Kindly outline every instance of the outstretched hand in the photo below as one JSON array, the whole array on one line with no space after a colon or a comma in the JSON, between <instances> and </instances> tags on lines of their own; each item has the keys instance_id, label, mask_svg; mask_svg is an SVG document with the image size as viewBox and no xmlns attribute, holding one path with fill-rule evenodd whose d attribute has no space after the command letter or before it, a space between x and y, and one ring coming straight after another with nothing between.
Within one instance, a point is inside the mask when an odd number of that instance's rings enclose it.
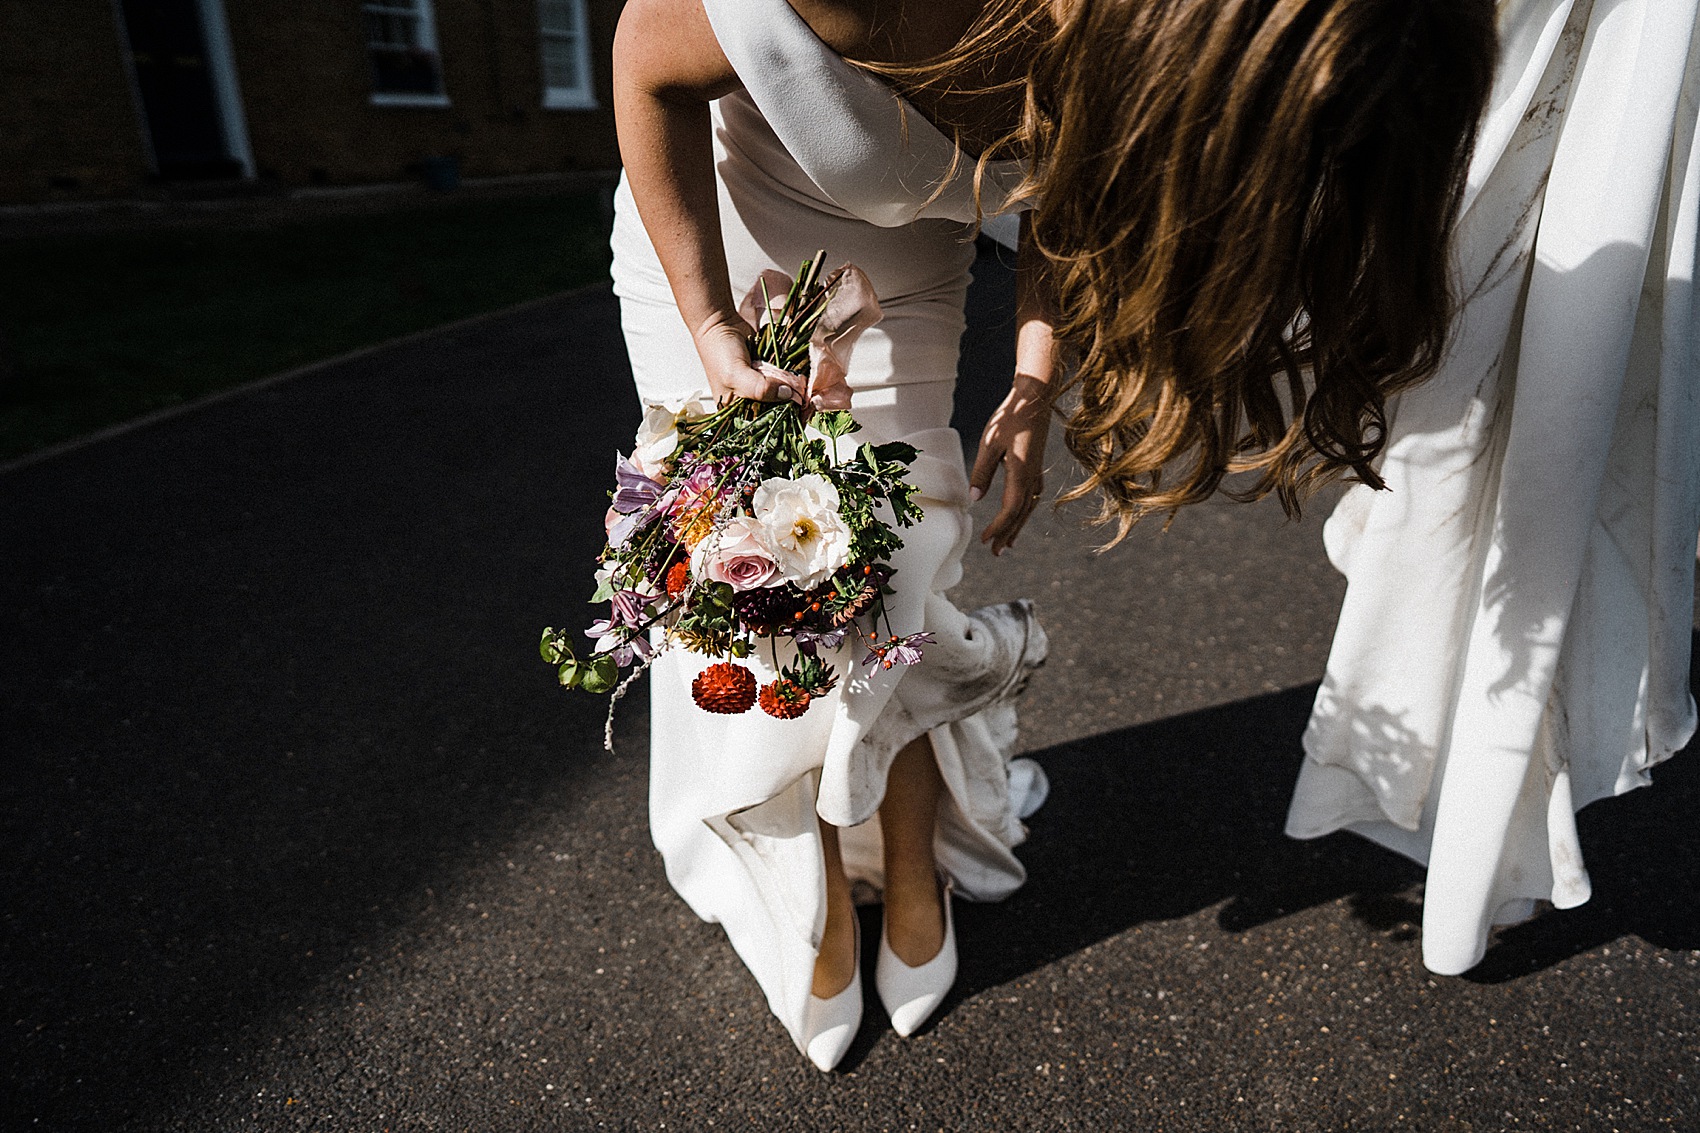
<instances>
[{"instance_id":1,"label":"outstretched hand","mask_svg":"<svg viewBox=\"0 0 1700 1133\"><path fill-rule=\"evenodd\" d=\"M1052 411L1047 383L1018 372L1008 394L983 431L970 480L971 498L976 501L986 495L1000 465L1005 472L1000 510L979 536L982 543L990 543L994 556L1012 546L1044 491L1043 462Z\"/></svg>"}]
</instances>

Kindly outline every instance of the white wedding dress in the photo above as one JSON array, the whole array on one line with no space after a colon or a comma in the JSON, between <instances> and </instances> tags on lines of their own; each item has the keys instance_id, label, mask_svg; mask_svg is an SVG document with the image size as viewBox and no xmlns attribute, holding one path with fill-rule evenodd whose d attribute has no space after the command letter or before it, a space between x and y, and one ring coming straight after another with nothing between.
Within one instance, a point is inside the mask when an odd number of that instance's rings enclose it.
<instances>
[{"instance_id":1,"label":"white wedding dress","mask_svg":"<svg viewBox=\"0 0 1700 1133\"><path fill-rule=\"evenodd\" d=\"M1697 0L1500 0L1501 68L1471 170L1456 255L1465 299L1447 359L1434 380L1398 400L1382 472L1390 491L1350 490L1325 527L1328 554L1350 583L1327 669L1304 740L1307 753L1286 826L1300 839L1348 828L1427 865L1422 944L1425 964L1438 973L1459 974L1481 961L1491 926L1527 917L1536 898L1575 907L1591 894L1573 814L1588 802L1648 784L1648 770L1686 745L1697 725L1689 678L1696 531L1700 524L1700 387L1694 278L1700 193L1700 150L1696 150Z\"/></svg>"},{"instance_id":2,"label":"white wedding dress","mask_svg":"<svg viewBox=\"0 0 1700 1133\"><path fill-rule=\"evenodd\" d=\"M1046 782L1035 763L1011 759L1015 738L1014 695L1045 654L1045 637L1025 602L964 615L947 600L972 530L961 440L949 426L976 214L972 160L886 86L837 57L783 0L705 0L706 15L744 87L712 106L720 211L731 281L738 297L769 267L794 274L802 260L824 247L830 266L853 261L869 275L885 315L857 343L848 375L860 440L909 442L922 454L910 470L926 518L905 530L888 610L896 633L931 632L938 640L913 669L861 669L862 650L846 646L835 659L841 687L795 721L778 721L757 710L738 716L711 716L692 703L689 686L705 659L678 649L664 654L651 669L651 829L673 887L703 919L720 923L799 1048L824 915L825 874L815 815L839 827L847 871L876 890L882 886L877 812L891 762L903 745L929 735L946 787L936 848L938 861L965 899L997 900L1017 889L1026 875L1011 850L1026 837L1021 820L1042 802ZM678 399L707 385L703 370L623 180L616 197L613 274L638 395L647 403ZM1002 163L990 168L980 203L989 212L999 209L1022 170ZM751 656L759 681L772 678L766 661Z\"/></svg>"}]
</instances>

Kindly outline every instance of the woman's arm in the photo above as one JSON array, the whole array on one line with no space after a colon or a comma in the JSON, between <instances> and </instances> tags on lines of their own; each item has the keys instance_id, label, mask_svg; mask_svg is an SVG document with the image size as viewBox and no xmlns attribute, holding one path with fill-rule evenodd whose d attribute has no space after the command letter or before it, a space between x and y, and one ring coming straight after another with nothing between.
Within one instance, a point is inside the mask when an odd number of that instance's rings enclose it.
<instances>
[{"instance_id":1,"label":"woman's arm","mask_svg":"<svg viewBox=\"0 0 1700 1133\"><path fill-rule=\"evenodd\" d=\"M720 47L699 0L631 0L621 13L614 45L614 105L621 155L632 196L672 289L679 311L691 333L714 393L722 399L735 395L761 400L797 399L801 395L780 381L764 376L751 366L745 337L751 330L738 314L726 267L713 162L709 102L738 88L738 79Z\"/></svg>"},{"instance_id":2,"label":"woman's arm","mask_svg":"<svg viewBox=\"0 0 1700 1133\"><path fill-rule=\"evenodd\" d=\"M1012 545L1043 493L1045 449L1052 410L1052 381L1058 364L1053 331L1054 307L1045 260L1030 238L1030 214L1023 213L1017 257L1017 322L1016 367L1011 390L984 429L970 480L972 499L979 500L989 489L999 464L1006 474L1000 510L981 534L981 543L990 542L995 555Z\"/></svg>"}]
</instances>

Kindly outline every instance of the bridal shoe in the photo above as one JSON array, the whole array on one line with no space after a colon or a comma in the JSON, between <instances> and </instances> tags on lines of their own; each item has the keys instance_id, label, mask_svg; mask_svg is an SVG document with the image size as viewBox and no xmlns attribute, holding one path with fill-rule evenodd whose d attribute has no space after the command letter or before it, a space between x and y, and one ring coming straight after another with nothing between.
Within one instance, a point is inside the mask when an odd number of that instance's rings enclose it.
<instances>
[{"instance_id":1,"label":"bridal shoe","mask_svg":"<svg viewBox=\"0 0 1700 1133\"><path fill-rule=\"evenodd\" d=\"M856 936L854 973L848 986L838 994L824 999L811 994L807 1005L805 1050L807 1055L817 1068L823 1071L831 1071L846 1053L859 1029L863 1004L859 925Z\"/></svg>"},{"instance_id":2,"label":"bridal shoe","mask_svg":"<svg viewBox=\"0 0 1700 1133\"><path fill-rule=\"evenodd\" d=\"M957 973L958 961L951 907L952 885L947 881L940 884L940 895L944 925L943 941L937 955L920 965L912 967L903 962L890 947L883 926L875 976L876 988L897 1033L905 1038L913 1035L938 1008L953 984Z\"/></svg>"}]
</instances>

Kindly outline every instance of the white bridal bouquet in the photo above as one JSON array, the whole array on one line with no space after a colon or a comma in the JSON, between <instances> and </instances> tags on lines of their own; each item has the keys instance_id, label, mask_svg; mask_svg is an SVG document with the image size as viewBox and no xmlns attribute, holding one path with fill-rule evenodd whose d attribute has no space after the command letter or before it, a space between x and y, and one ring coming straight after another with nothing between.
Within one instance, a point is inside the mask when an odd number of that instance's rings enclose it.
<instances>
[{"instance_id":1,"label":"white bridal bouquet","mask_svg":"<svg viewBox=\"0 0 1700 1133\"><path fill-rule=\"evenodd\" d=\"M894 572L888 557L903 544L896 531L921 518L906 471L917 451L904 443L850 447L837 442L860 429L848 411L847 359L856 337L881 316L866 275L850 264L821 279L822 252L802 264L796 280L767 271L740 308L754 330L749 342L755 365L805 394L805 404L734 399L720 406L705 392L676 403L648 406L630 456L619 456L593 603L608 602L608 613L586 631L597 643L588 658L575 655L566 630L544 629L540 651L565 686L616 694L652 660L651 630L660 626L663 649L676 645L717 659L692 682L693 699L709 713L742 713L757 705L775 718L794 719L837 684L838 672L821 656L854 636L868 647L861 664L888 667L919 662L929 634L897 635L886 619L883 598ZM761 688L750 668L737 662L766 643L778 676ZM780 665L778 643L786 638L796 647L789 663Z\"/></svg>"}]
</instances>

